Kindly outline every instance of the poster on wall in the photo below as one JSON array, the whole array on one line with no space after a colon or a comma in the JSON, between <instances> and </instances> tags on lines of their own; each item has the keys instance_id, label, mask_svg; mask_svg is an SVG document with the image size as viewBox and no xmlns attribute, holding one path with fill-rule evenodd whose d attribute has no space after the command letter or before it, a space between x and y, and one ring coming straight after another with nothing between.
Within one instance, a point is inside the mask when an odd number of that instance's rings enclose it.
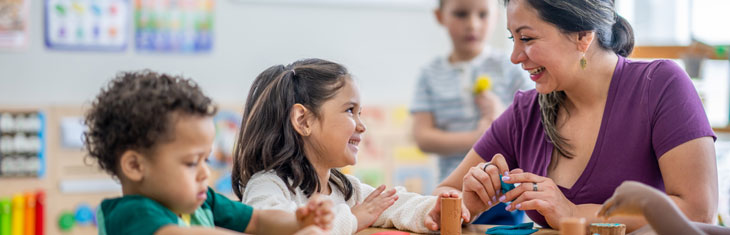
<instances>
[{"instance_id":1,"label":"poster on wall","mask_svg":"<svg viewBox=\"0 0 730 235\"><path fill-rule=\"evenodd\" d=\"M130 15L129 0L46 0L44 12L45 16L45 43L48 48L57 49L80 50L96 50L119 51L126 50L128 34L128 24Z\"/></svg>"},{"instance_id":2,"label":"poster on wall","mask_svg":"<svg viewBox=\"0 0 730 235\"><path fill-rule=\"evenodd\" d=\"M214 0L135 0L135 12L134 16L135 28L135 42L137 50L151 52L176 52L191 53L208 52L212 49L213 39L212 33L214 13Z\"/></svg>"},{"instance_id":3,"label":"poster on wall","mask_svg":"<svg viewBox=\"0 0 730 235\"><path fill-rule=\"evenodd\" d=\"M0 0L0 48L23 48L27 46L28 38L28 17L30 0Z\"/></svg>"},{"instance_id":4,"label":"poster on wall","mask_svg":"<svg viewBox=\"0 0 730 235\"><path fill-rule=\"evenodd\" d=\"M437 7L437 1L415 0L233 0L242 3L267 4L300 5L317 6L327 7L329 6L336 7L349 7L353 8L372 7L387 9L418 9L431 10Z\"/></svg>"}]
</instances>

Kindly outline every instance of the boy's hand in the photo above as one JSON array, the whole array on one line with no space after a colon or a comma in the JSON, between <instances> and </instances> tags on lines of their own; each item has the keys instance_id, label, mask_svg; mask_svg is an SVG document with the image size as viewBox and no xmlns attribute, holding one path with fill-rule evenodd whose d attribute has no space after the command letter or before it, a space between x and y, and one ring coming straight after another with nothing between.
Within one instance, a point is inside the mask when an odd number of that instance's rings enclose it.
<instances>
[{"instance_id":1,"label":"boy's hand","mask_svg":"<svg viewBox=\"0 0 730 235\"><path fill-rule=\"evenodd\" d=\"M459 198L461 193L455 190L451 190L453 191L445 192L441 193L437 199L434 208L429 212L425 218L424 224L427 229L434 231L438 231L440 228L440 223L441 207L440 203L442 198ZM470 218L469 211L466 207L462 201L462 217L465 222L469 222Z\"/></svg>"},{"instance_id":2,"label":"boy's hand","mask_svg":"<svg viewBox=\"0 0 730 235\"><path fill-rule=\"evenodd\" d=\"M395 194L396 190L392 189L384 192L385 189L385 185L381 185L365 198L363 202L356 205L351 208L352 213L355 215L358 221L358 227L357 231L360 231L372 225L382 213L386 209L393 205L398 198Z\"/></svg>"},{"instance_id":3,"label":"boy's hand","mask_svg":"<svg viewBox=\"0 0 730 235\"><path fill-rule=\"evenodd\" d=\"M328 234L327 232L323 230L319 227L314 225L311 225L296 232L294 235L321 235Z\"/></svg>"},{"instance_id":4,"label":"boy's hand","mask_svg":"<svg viewBox=\"0 0 730 235\"><path fill-rule=\"evenodd\" d=\"M332 222L334 218L334 214L332 210L333 202L330 200L319 194L314 194L309 200L305 206L301 207L296 210L296 214L297 220L301 228L307 227L313 225L323 230L330 230L332 226Z\"/></svg>"},{"instance_id":5,"label":"boy's hand","mask_svg":"<svg viewBox=\"0 0 730 235\"><path fill-rule=\"evenodd\" d=\"M622 215L643 215L643 212L647 205L657 194L662 194L659 191L646 185L633 181L625 181L617 188L612 197L606 200L598 212L597 216L602 217L607 219L613 216Z\"/></svg>"},{"instance_id":6,"label":"boy's hand","mask_svg":"<svg viewBox=\"0 0 730 235\"><path fill-rule=\"evenodd\" d=\"M481 114L481 119L489 120L490 123L498 117L505 109L504 105L496 94L490 91L482 91L475 96L474 99L476 105Z\"/></svg>"}]
</instances>

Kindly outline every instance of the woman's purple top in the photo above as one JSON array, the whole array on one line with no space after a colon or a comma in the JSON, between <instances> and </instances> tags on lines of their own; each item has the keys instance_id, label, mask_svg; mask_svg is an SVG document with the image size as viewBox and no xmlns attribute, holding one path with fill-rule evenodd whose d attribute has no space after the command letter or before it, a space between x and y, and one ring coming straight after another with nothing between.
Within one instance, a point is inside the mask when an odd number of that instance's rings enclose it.
<instances>
[{"instance_id":1,"label":"woman's purple top","mask_svg":"<svg viewBox=\"0 0 730 235\"><path fill-rule=\"evenodd\" d=\"M571 188L559 187L566 198L575 204L601 204L611 196L616 188L624 181L631 180L642 182L664 192L664 184L657 160L668 151L681 144L697 138L709 136L716 138L710 126L699 97L687 74L676 63L666 60L646 61L633 61L619 57L610 85L600 128L594 149L585 169ZM474 146L474 150L486 161L490 161L495 154L500 153L505 157L510 169L518 168L542 176L547 176L553 150L553 145L545 133L541 121L537 92L533 90L516 93L513 104L498 118ZM528 216L534 221L544 227L549 227L544 217L536 211L527 211Z\"/></svg>"}]
</instances>

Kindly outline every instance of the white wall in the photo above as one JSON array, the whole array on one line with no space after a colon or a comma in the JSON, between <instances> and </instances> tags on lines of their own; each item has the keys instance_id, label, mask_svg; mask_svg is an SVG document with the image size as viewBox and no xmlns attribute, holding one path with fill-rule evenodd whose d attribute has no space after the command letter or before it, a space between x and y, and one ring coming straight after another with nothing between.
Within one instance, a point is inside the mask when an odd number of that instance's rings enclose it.
<instances>
[{"instance_id":1,"label":"white wall","mask_svg":"<svg viewBox=\"0 0 730 235\"><path fill-rule=\"evenodd\" d=\"M418 8L357 7L296 4L257 4L231 0L217 0L214 27L215 39L212 52L205 54L160 54L140 53L133 48L133 35L129 36L129 48L122 53L65 51L49 50L43 44L42 1L32 1L30 20L30 41L27 49L19 51L0 51L0 105L26 105L82 104L89 101L110 78L118 71L148 68L158 71L185 75L198 81L208 95L220 103L242 104L251 83L257 74L272 65L292 62L298 58L315 57L333 60L347 66L359 81L362 94L365 104L408 104L419 68L437 55L448 53L450 45L446 31L437 24L430 9ZM502 16L490 43L502 47L512 45L507 40L504 20ZM506 52L512 48L503 48Z\"/></svg>"}]
</instances>

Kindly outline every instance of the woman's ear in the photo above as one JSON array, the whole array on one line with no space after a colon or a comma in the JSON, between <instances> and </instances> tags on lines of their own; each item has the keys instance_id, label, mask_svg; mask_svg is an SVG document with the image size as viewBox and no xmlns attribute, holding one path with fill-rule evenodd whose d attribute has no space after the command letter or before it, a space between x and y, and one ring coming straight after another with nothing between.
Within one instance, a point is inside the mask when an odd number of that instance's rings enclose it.
<instances>
[{"instance_id":1,"label":"woman's ear","mask_svg":"<svg viewBox=\"0 0 730 235\"><path fill-rule=\"evenodd\" d=\"M595 36L595 32L593 31L580 31L582 32L577 32L577 41L578 50L584 53L586 53L588 49L591 45L593 41Z\"/></svg>"},{"instance_id":2,"label":"woman's ear","mask_svg":"<svg viewBox=\"0 0 730 235\"><path fill-rule=\"evenodd\" d=\"M290 113L290 121L295 130L302 136L310 136L311 132L313 117L311 111L301 104L297 103L292 107L292 111Z\"/></svg>"},{"instance_id":3,"label":"woman's ear","mask_svg":"<svg viewBox=\"0 0 730 235\"><path fill-rule=\"evenodd\" d=\"M148 163L147 162L143 155L133 150L126 150L122 155L120 159L120 170L122 174L125 178L134 182L138 182L144 179L145 172L145 168Z\"/></svg>"}]
</instances>

